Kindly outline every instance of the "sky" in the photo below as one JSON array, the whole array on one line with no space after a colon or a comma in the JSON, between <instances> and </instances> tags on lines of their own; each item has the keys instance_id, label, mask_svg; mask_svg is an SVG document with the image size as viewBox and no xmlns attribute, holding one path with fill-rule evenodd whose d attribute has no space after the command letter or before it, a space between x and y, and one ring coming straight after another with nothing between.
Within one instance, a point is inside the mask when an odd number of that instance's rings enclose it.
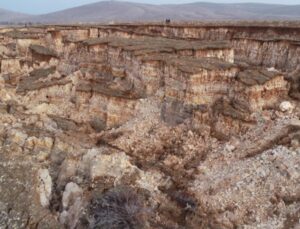
<instances>
[{"instance_id":1,"label":"sky","mask_svg":"<svg viewBox=\"0 0 300 229\"><path fill-rule=\"evenodd\" d=\"M52 12L82 5L95 2L99 2L99 0L0 0L0 8L31 14L40 14ZM207 2L228 3L234 3L241 2L239 3L252 2L264 3L287 4L300 4L300 0L126 0L128 1L144 3L157 4L167 4L174 3L176 4L194 2Z\"/></svg>"}]
</instances>

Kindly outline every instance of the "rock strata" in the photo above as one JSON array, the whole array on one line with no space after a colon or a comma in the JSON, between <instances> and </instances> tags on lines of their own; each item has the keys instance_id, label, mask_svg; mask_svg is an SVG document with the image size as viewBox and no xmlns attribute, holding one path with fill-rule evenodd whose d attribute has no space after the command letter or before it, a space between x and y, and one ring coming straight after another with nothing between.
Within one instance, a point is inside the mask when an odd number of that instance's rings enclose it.
<instances>
[{"instance_id":1,"label":"rock strata","mask_svg":"<svg viewBox=\"0 0 300 229\"><path fill-rule=\"evenodd\" d=\"M174 24L169 25L145 24L44 26L7 28L0 28L0 228L148 228L179 228L204 229L263 228L286 229L299 228L300 200L300 129L298 52L300 37L299 27L289 24L284 29L281 25L253 23L247 26L236 24Z\"/></svg>"}]
</instances>

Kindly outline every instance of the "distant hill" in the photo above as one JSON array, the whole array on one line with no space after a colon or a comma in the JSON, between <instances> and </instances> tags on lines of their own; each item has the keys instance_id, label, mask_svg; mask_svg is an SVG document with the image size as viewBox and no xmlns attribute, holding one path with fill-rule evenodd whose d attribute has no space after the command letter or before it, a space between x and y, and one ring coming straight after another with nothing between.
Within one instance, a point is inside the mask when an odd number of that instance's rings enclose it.
<instances>
[{"instance_id":1,"label":"distant hill","mask_svg":"<svg viewBox=\"0 0 300 229\"><path fill-rule=\"evenodd\" d=\"M0 21L7 20L11 20L16 22L21 21L26 21L46 23L65 23L88 22L105 22L116 21L120 22L125 21L160 21L169 18L173 20L269 20L300 20L300 5L295 5L291 6L285 5L263 4L252 3L238 4L223 4L199 2L200 3L180 4L158 5L145 4L128 2L110 1L104 1L102 2L95 3L47 14L35 16L31 16L7 12L6 17L0 13Z\"/></svg>"},{"instance_id":2,"label":"distant hill","mask_svg":"<svg viewBox=\"0 0 300 229\"><path fill-rule=\"evenodd\" d=\"M10 22L18 20L28 20L26 19L31 17L31 16L26 14L15 12L3 9L0 9L0 22Z\"/></svg>"}]
</instances>

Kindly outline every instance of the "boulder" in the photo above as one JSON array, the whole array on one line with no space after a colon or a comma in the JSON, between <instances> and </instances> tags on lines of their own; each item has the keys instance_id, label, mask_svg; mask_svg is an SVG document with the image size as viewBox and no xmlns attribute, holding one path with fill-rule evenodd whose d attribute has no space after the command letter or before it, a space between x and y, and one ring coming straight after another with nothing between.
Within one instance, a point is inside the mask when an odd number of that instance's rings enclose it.
<instances>
[{"instance_id":1,"label":"boulder","mask_svg":"<svg viewBox=\"0 0 300 229\"><path fill-rule=\"evenodd\" d=\"M49 207L50 202L51 198L52 190L52 179L47 169L40 169L38 173L38 177L39 183L38 190L40 198L40 204L44 207Z\"/></svg>"},{"instance_id":2,"label":"boulder","mask_svg":"<svg viewBox=\"0 0 300 229\"><path fill-rule=\"evenodd\" d=\"M291 102L287 101L283 101L280 105L279 107L282 112L286 112L290 113L294 110L294 106Z\"/></svg>"}]
</instances>

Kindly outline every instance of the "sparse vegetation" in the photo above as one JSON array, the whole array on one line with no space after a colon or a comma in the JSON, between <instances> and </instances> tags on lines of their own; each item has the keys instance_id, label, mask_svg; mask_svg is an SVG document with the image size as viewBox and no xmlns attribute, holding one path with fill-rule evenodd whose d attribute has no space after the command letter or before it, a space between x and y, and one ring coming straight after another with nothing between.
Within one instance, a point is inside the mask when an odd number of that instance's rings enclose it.
<instances>
[{"instance_id":1,"label":"sparse vegetation","mask_svg":"<svg viewBox=\"0 0 300 229\"><path fill-rule=\"evenodd\" d=\"M90 225L89 226L90 229L140 229L144 228L145 222L145 211L141 200L134 190L128 187L118 187L108 191L101 196L92 200L90 205L89 210L88 220Z\"/></svg>"}]
</instances>

